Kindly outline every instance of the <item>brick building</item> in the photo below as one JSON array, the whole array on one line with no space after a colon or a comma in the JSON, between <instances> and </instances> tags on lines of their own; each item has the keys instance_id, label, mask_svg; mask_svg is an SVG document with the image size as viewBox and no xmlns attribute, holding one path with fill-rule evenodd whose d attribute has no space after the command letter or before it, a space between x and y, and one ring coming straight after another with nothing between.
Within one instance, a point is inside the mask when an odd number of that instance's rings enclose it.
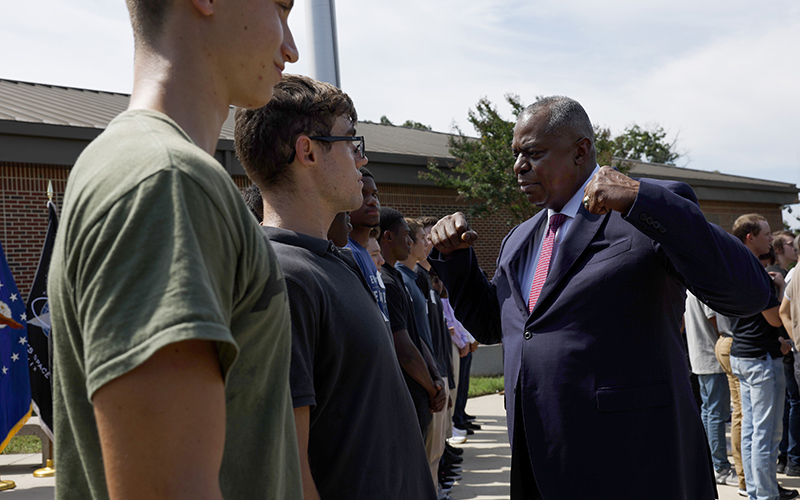
<instances>
[{"instance_id":1,"label":"brick building","mask_svg":"<svg viewBox=\"0 0 800 500\"><path fill-rule=\"evenodd\" d=\"M12 271L23 298L27 296L36 269L47 224L47 181L53 181L54 200L60 208L69 170L85 146L101 132L113 118L127 107L129 95L14 81L0 79L0 238ZM358 133L365 136L370 168L377 181L382 205L396 208L408 216L434 215L439 217L465 208L465 201L459 200L456 193L419 178L419 172L424 171L430 158L445 166L453 161L448 150L448 134L367 123L358 123ZM797 202L798 188L792 184L632 161L630 175L688 182L697 193L701 208L709 220L729 230L735 218L744 213L757 212L765 216L773 228L782 228L781 206ZM491 275L499 245L509 228L502 214L488 219L470 221L481 237L475 248L484 270ZM215 155L241 189L250 184L234 154L232 111L223 126Z\"/></svg>"}]
</instances>

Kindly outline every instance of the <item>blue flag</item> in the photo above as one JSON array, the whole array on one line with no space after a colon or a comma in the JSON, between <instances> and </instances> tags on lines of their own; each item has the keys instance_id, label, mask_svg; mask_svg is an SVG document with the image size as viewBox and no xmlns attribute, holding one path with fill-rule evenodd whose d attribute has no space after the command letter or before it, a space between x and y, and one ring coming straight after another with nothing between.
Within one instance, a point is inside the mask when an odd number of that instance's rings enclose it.
<instances>
[{"instance_id":1,"label":"blue flag","mask_svg":"<svg viewBox=\"0 0 800 500\"><path fill-rule=\"evenodd\" d=\"M0 438L2 442L0 449L2 451L16 432L21 429L31 414L31 396L28 365L27 315L24 300L21 299L8 265L1 244L0 247Z\"/></svg>"}]
</instances>

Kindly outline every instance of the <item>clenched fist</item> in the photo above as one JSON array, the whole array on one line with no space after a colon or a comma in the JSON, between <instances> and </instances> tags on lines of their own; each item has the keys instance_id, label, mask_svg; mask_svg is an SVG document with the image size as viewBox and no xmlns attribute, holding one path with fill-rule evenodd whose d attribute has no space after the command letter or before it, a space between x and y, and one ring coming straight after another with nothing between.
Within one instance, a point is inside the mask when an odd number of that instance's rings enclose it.
<instances>
[{"instance_id":1,"label":"clenched fist","mask_svg":"<svg viewBox=\"0 0 800 500\"><path fill-rule=\"evenodd\" d=\"M469 227L465 216L460 211L442 218L432 229L430 237L433 245L439 252L445 255L449 254L457 250L467 248L471 246L477 241L478 237L477 233Z\"/></svg>"},{"instance_id":2,"label":"clenched fist","mask_svg":"<svg viewBox=\"0 0 800 500\"><path fill-rule=\"evenodd\" d=\"M626 215L629 211L638 194L639 182L630 178L608 166L603 166L585 188L584 193L583 205L592 214L607 214L611 209Z\"/></svg>"}]
</instances>

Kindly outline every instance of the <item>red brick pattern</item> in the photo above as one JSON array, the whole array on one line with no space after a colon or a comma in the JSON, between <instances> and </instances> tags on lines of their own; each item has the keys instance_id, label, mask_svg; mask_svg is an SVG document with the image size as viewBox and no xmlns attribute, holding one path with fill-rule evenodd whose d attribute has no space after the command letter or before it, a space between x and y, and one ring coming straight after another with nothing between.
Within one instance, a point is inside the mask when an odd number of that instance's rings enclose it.
<instances>
[{"instance_id":1,"label":"red brick pattern","mask_svg":"<svg viewBox=\"0 0 800 500\"><path fill-rule=\"evenodd\" d=\"M10 269L22 297L26 300L37 268L48 224L47 195L48 181L52 181L54 194L53 199L60 211L62 198L70 167L21 163L0 162L0 237Z\"/></svg>"}]
</instances>

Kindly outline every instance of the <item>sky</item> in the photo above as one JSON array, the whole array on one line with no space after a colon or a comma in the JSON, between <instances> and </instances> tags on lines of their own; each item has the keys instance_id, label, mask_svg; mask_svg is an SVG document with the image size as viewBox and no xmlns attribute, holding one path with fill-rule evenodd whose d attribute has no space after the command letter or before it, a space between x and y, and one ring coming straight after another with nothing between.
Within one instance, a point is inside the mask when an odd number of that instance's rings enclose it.
<instances>
[{"instance_id":1,"label":"sky","mask_svg":"<svg viewBox=\"0 0 800 500\"><path fill-rule=\"evenodd\" d=\"M475 134L466 118L482 96L496 104L502 115L512 118L503 96L512 92L529 104L539 95L567 95L582 103L593 122L618 134L632 124L663 127L682 153L678 166L798 184L800 176L800 2L792 0L757 2L750 0L535 0L373 0L369 1L336 0L341 86L354 100L361 120L379 121L384 114L397 125L410 118L446 133L458 126L468 135ZM133 42L124 0L28 0L6 2L0 22L0 78L127 93L131 91ZM287 72L313 75L306 54L306 0L297 0L289 21L300 53L300 62L287 66Z\"/></svg>"}]
</instances>

